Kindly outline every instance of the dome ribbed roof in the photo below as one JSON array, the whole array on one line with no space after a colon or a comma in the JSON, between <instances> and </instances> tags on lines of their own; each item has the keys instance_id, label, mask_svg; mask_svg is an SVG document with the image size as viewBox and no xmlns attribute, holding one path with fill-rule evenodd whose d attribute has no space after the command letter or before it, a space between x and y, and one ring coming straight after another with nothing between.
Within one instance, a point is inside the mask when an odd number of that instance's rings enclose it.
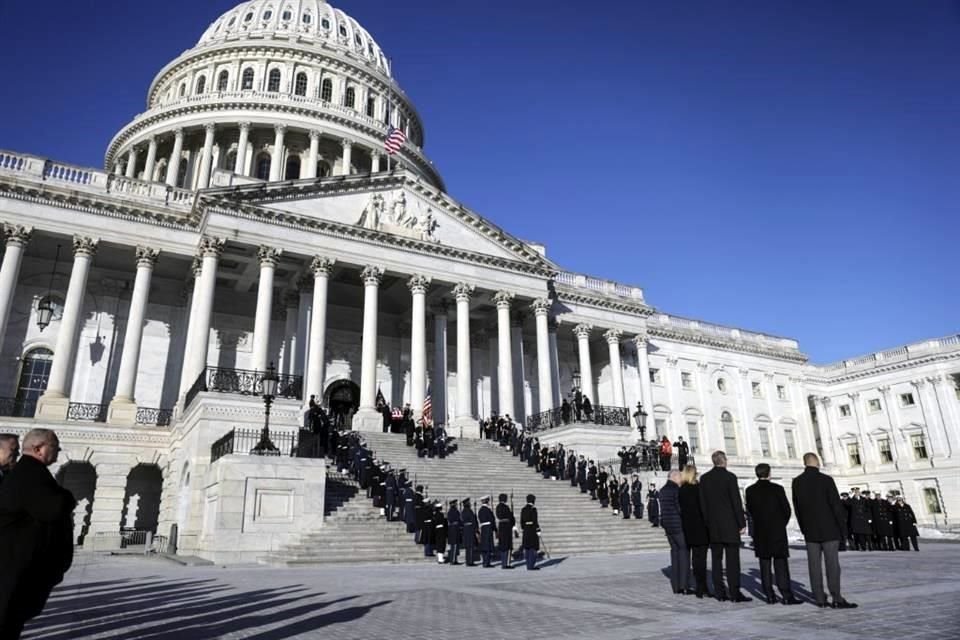
<instances>
[{"instance_id":1,"label":"dome ribbed roof","mask_svg":"<svg viewBox=\"0 0 960 640\"><path fill-rule=\"evenodd\" d=\"M340 10L333 7L324 0L251 0L240 4L225 13L212 23L198 41L197 48L201 47L244 39L259 40L279 39L323 46L347 53L390 77L389 61L375 40L358 22Z\"/></svg>"}]
</instances>

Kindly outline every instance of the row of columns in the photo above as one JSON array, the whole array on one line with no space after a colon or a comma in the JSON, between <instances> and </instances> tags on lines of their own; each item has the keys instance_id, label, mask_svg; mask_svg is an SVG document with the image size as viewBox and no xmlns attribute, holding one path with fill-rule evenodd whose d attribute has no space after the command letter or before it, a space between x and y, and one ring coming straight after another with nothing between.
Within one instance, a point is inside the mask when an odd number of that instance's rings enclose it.
<instances>
[{"instance_id":1,"label":"row of columns","mask_svg":"<svg viewBox=\"0 0 960 640\"><path fill-rule=\"evenodd\" d=\"M207 188L210 183L217 125L208 122L204 127L204 140L200 155L200 165L195 188ZM269 178L271 182L282 180L284 176L286 153L285 139L287 129L286 125L278 124L274 126L274 142L271 153L271 164ZM174 142L163 179L168 186L176 187L184 148L185 134L183 127L173 130ZM251 122L240 122L238 146L232 171L239 175L246 175L247 155L251 126ZM305 179L316 179L319 156L319 142L323 132L317 130L309 130L310 144L304 169L301 177ZM135 178L139 152L135 145L128 150L125 162L118 160L115 166L115 172L129 178ZM145 180L150 180L155 170L157 158L158 138L155 134L149 140L143 174ZM345 138L340 141L342 149L342 162L339 175L349 175L351 169L353 141ZM377 149L370 149L373 173L379 171L381 152Z\"/></svg>"}]
</instances>

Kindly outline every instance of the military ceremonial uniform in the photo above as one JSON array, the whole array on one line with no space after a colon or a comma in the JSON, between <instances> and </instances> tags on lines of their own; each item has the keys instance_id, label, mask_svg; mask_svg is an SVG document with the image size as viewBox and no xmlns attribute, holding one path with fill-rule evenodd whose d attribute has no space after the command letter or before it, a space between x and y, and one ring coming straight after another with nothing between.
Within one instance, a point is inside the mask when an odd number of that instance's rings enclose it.
<instances>
[{"instance_id":1,"label":"military ceremonial uniform","mask_svg":"<svg viewBox=\"0 0 960 640\"><path fill-rule=\"evenodd\" d=\"M510 556L513 548L512 534L516 521L512 511L506 503L507 498L505 493L499 496L500 501L496 508L497 527L498 539L498 549L501 555L501 565L503 569L512 568Z\"/></svg>"},{"instance_id":2,"label":"military ceremonial uniform","mask_svg":"<svg viewBox=\"0 0 960 640\"><path fill-rule=\"evenodd\" d=\"M437 551L437 562L443 564L445 561L444 553L446 549L448 538L448 526L447 521L442 511L442 504L438 502L434 504L434 509L432 517L433 525L433 545Z\"/></svg>"},{"instance_id":3,"label":"military ceremonial uniform","mask_svg":"<svg viewBox=\"0 0 960 640\"><path fill-rule=\"evenodd\" d=\"M498 528L497 519L492 508L489 506L489 498L486 498L479 507L477 519L479 524L479 546L483 564L484 567L491 567L491 555L495 549L495 534Z\"/></svg>"},{"instance_id":4,"label":"military ceremonial uniform","mask_svg":"<svg viewBox=\"0 0 960 640\"><path fill-rule=\"evenodd\" d=\"M459 551L462 540L462 521L461 514L457 506L457 500L452 500L446 517L447 525L447 543L449 546L449 561L451 565L459 564L458 559Z\"/></svg>"},{"instance_id":5,"label":"military ceremonial uniform","mask_svg":"<svg viewBox=\"0 0 960 640\"><path fill-rule=\"evenodd\" d=\"M461 513L462 527L462 542L465 553L465 562L467 566L475 566L474 553L478 531L478 519L471 507L470 499L463 500L463 507Z\"/></svg>"},{"instance_id":6,"label":"military ceremonial uniform","mask_svg":"<svg viewBox=\"0 0 960 640\"><path fill-rule=\"evenodd\" d=\"M522 546L526 562L526 568L529 570L536 570L535 566L540 545L540 534L541 530L539 526L537 509L534 505L535 501L535 496L531 494L527 496L527 503L521 511Z\"/></svg>"}]
</instances>

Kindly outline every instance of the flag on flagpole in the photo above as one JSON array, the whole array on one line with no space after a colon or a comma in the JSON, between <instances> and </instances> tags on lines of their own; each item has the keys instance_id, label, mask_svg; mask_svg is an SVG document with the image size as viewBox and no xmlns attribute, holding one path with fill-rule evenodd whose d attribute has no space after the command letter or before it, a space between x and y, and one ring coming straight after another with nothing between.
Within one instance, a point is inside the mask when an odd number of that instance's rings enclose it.
<instances>
[{"instance_id":1,"label":"flag on flagpole","mask_svg":"<svg viewBox=\"0 0 960 640\"><path fill-rule=\"evenodd\" d=\"M424 422L426 424L432 424L433 420L432 415L432 408L431 393L429 385L427 391L423 404L423 409L422 413Z\"/></svg>"},{"instance_id":2,"label":"flag on flagpole","mask_svg":"<svg viewBox=\"0 0 960 640\"><path fill-rule=\"evenodd\" d=\"M384 147L388 155L393 155L399 152L406 140L406 135L402 129L395 128L391 125L388 130L388 133L384 142Z\"/></svg>"}]
</instances>

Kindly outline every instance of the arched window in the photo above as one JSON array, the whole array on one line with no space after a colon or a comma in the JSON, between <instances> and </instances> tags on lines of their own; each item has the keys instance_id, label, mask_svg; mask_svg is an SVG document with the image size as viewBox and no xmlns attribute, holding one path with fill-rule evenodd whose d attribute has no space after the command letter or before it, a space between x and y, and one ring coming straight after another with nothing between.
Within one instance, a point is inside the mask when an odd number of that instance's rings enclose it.
<instances>
[{"instance_id":1,"label":"arched window","mask_svg":"<svg viewBox=\"0 0 960 640\"><path fill-rule=\"evenodd\" d=\"M721 424L723 432L725 453L729 456L738 456L737 441L733 418L729 412L724 411L721 416Z\"/></svg>"},{"instance_id":2,"label":"arched window","mask_svg":"<svg viewBox=\"0 0 960 640\"><path fill-rule=\"evenodd\" d=\"M206 80L205 76L200 76L197 81L196 85L196 89L195 94L203 94L205 90L206 86Z\"/></svg>"},{"instance_id":3,"label":"arched window","mask_svg":"<svg viewBox=\"0 0 960 640\"><path fill-rule=\"evenodd\" d=\"M255 168L255 178L266 181L269 180L270 175L271 161L270 155L262 152L257 158Z\"/></svg>"},{"instance_id":4,"label":"arched window","mask_svg":"<svg viewBox=\"0 0 960 640\"><path fill-rule=\"evenodd\" d=\"M254 71L252 68L248 68L243 71L242 77L241 90L252 90L254 82Z\"/></svg>"},{"instance_id":5,"label":"arched window","mask_svg":"<svg viewBox=\"0 0 960 640\"><path fill-rule=\"evenodd\" d=\"M221 92L226 91L228 87L229 77L229 72L226 70L222 70L218 77L217 86L217 90Z\"/></svg>"},{"instance_id":6,"label":"arched window","mask_svg":"<svg viewBox=\"0 0 960 640\"><path fill-rule=\"evenodd\" d=\"M38 347L27 352L22 359L22 365L16 393L13 415L15 417L33 417L38 399L46 389L53 358L53 352L46 348Z\"/></svg>"},{"instance_id":7,"label":"arched window","mask_svg":"<svg viewBox=\"0 0 960 640\"><path fill-rule=\"evenodd\" d=\"M267 90L271 92L277 92L280 90L281 74L280 69L274 69L269 72L268 78L268 85Z\"/></svg>"},{"instance_id":8,"label":"arched window","mask_svg":"<svg viewBox=\"0 0 960 640\"><path fill-rule=\"evenodd\" d=\"M305 24L310 24L312 19L311 14L308 12L303 14L302 18L302 22Z\"/></svg>"},{"instance_id":9,"label":"arched window","mask_svg":"<svg viewBox=\"0 0 960 640\"><path fill-rule=\"evenodd\" d=\"M375 98L371 96L367 98L366 115L370 117L374 117L375 111Z\"/></svg>"},{"instance_id":10,"label":"arched window","mask_svg":"<svg viewBox=\"0 0 960 640\"><path fill-rule=\"evenodd\" d=\"M341 36L346 36L347 32L346 28L343 24L339 24L339 32Z\"/></svg>"},{"instance_id":11,"label":"arched window","mask_svg":"<svg viewBox=\"0 0 960 640\"><path fill-rule=\"evenodd\" d=\"M321 86L321 99L325 102L329 102L332 100L332 96L333 84L331 79L327 78L322 81Z\"/></svg>"},{"instance_id":12,"label":"arched window","mask_svg":"<svg viewBox=\"0 0 960 640\"><path fill-rule=\"evenodd\" d=\"M244 22L249 22L253 19L254 15L253 12L249 12L245 15L244 20Z\"/></svg>"},{"instance_id":13,"label":"arched window","mask_svg":"<svg viewBox=\"0 0 960 640\"><path fill-rule=\"evenodd\" d=\"M332 27L330 22L327 18L323 18L321 22L321 25L323 29L328 30Z\"/></svg>"},{"instance_id":14,"label":"arched window","mask_svg":"<svg viewBox=\"0 0 960 640\"><path fill-rule=\"evenodd\" d=\"M292 12L288 9L283 11L282 16L281 16L283 21L290 21L292 17Z\"/></svg>"},{"instance_id":15,"label":"arched window","mask_svg":"<svg viewBox=\"0 0 960 640\"><path fill-rule=\"evenodd\" d=\"M345 92L345 97L344 102L345 106L352 108L355 106L355 89L352 87L348 87Z\"/></svg>"},{"instance_id":16,"label":"arched window","mask_svg":"<svg viewBox=\"0 0 960 640\"><path fill-rule=\"evenodd\" d=\"M266 21L270 20L272 16L272 10L269 9L264 12L262 20Z\"/></svg>"},{"instance_id":17,"label":"arched window","mask_svg":"<svg viewBox=\"0 0 960 640\"><path fill-rule=\"evenodd\" d=\"M296 75L295 84L295 94L299 96L306 96L307 92L307 82L308 84L307 73L301 72Z\"/></svg>"},{"instance_id":18,"label":"arched window","mask_svg":"<svg viewBox=\"0 0 960 640\"><path fill-rule=\"evenodd\" d=\"M290 156L287 161L285 170L284 179L289 180L296 180L300 178L301 166L301 162L299 156Z\"/></svg>"},{"instance_id":19,"label":"arched window","mask_svg":"<svg viewBox=\"0 0 960 640\"><path fill-rule=\"evenodd\" d=\"M184 81L182 84L181 82L179 89L178 96L181 97L185 96L186 92L186 84Z\"/></svg>"}]
</instances>

